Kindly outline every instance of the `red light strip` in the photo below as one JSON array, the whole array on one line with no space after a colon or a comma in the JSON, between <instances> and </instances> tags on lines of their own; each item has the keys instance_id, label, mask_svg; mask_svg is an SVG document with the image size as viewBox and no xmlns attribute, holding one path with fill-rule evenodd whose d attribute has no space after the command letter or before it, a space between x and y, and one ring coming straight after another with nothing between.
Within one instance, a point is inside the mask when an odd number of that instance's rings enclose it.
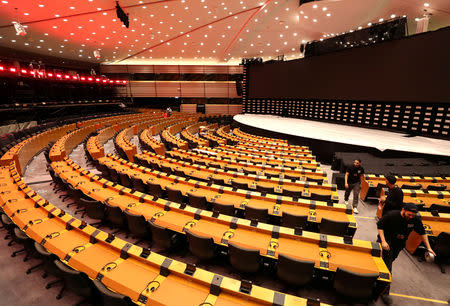
<instances>
[{"instance_id":1,"label":"red light strip","mask_svg":"<svg viewBox=\"0 0 450 306\"><path fill-rule=\"evenodd\" d=\"M117 84L121 85L123 84L127 84L128 80L114 80L98 78L89 77L76 75L72 75L57 73L50 73L52 72L45 73L42 71L35 72L34 70L28 70L22 68L18 69L14 67L9 67L0 66L0 71L8 71L14 73L19 73L23 76L29 74L30 76L34 76L37 74L41 76L46 76L50 78L55 77L59 79L69 80L88 81L90 82L94 81L98 83L109 84Z\"/></svg>"}]
</instances>

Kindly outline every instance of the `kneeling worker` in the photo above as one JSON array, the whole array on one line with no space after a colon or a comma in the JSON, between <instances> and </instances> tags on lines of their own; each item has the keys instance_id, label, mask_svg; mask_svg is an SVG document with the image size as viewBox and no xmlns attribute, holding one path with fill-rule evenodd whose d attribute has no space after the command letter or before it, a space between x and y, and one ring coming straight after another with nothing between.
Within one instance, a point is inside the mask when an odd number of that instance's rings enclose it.
<instances>
[{"instance_id":1,"label":"kneeling worker","mask_svg":"<svg viewBox=\"0 0 450 306\"><path fill-rule=\"evenodd\" d=\"M385 214L377 223L378 233L378 240L381 244L383 250L382 255L384 261L392 275L392 262L396 259L400 252L405 246L407 238L412 230L416 231L421 236L426 247L429 252L436 256L429 243L428 237L425 232L423 224L421 220L417 215L418 210L416 205L411 203L406 203L401 210L392 210ZM392 300L389 296L390 285L383 294L382 299L385 304L392 304Z\"/></svg>"}]
</instances>

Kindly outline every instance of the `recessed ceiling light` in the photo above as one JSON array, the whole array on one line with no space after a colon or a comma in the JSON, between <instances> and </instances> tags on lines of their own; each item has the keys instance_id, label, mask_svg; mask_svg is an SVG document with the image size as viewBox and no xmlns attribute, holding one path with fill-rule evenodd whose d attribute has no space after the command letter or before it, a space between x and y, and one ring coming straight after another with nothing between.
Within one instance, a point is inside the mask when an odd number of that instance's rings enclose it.
<instances>
[{"instance_id":1,"label":"recessed ceiling light","mask_svg":"<svg viewBox=\"0 0 450 306\"><path fill-rule=\"evenodd\" d=\"M426 7L429 7L429 3L424 3L425 8Z\"/></svg>"}]
</instances>

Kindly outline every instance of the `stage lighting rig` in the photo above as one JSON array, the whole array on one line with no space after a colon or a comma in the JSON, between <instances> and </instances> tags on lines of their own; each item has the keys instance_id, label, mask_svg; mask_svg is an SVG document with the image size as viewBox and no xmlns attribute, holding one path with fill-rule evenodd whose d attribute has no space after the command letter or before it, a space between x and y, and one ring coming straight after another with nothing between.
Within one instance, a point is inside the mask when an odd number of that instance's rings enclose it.
<instances>
[{"instance_id":1,"label":"stage lighting rig","mask_svg":"<svg viewBox=\"0 0 450 306\"><path fill-rule=\"evenodd\" d=\"M120 6L118 1L116 1L116 8L117 18L119 18L123 23L126 27L127 28L129 28L129 14L126 14Z\"/></svg>"}]
</instances>

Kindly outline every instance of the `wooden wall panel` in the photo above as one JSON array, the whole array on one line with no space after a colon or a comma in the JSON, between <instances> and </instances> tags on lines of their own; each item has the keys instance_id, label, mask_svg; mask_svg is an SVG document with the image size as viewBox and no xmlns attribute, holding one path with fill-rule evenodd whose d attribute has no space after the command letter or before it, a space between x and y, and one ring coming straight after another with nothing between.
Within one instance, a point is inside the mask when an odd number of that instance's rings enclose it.
<instances>
[{"instance_id":1,"label":"wooden wall panel","mask_svg":"<svg viewBox=\"0 0 450 306\"><path fill-rule=\"evenodd\" d=\"M181 104L180 107L180 111L184 113L196 113L197 108L197 104Z\"/></svg>"}]
</instances>

